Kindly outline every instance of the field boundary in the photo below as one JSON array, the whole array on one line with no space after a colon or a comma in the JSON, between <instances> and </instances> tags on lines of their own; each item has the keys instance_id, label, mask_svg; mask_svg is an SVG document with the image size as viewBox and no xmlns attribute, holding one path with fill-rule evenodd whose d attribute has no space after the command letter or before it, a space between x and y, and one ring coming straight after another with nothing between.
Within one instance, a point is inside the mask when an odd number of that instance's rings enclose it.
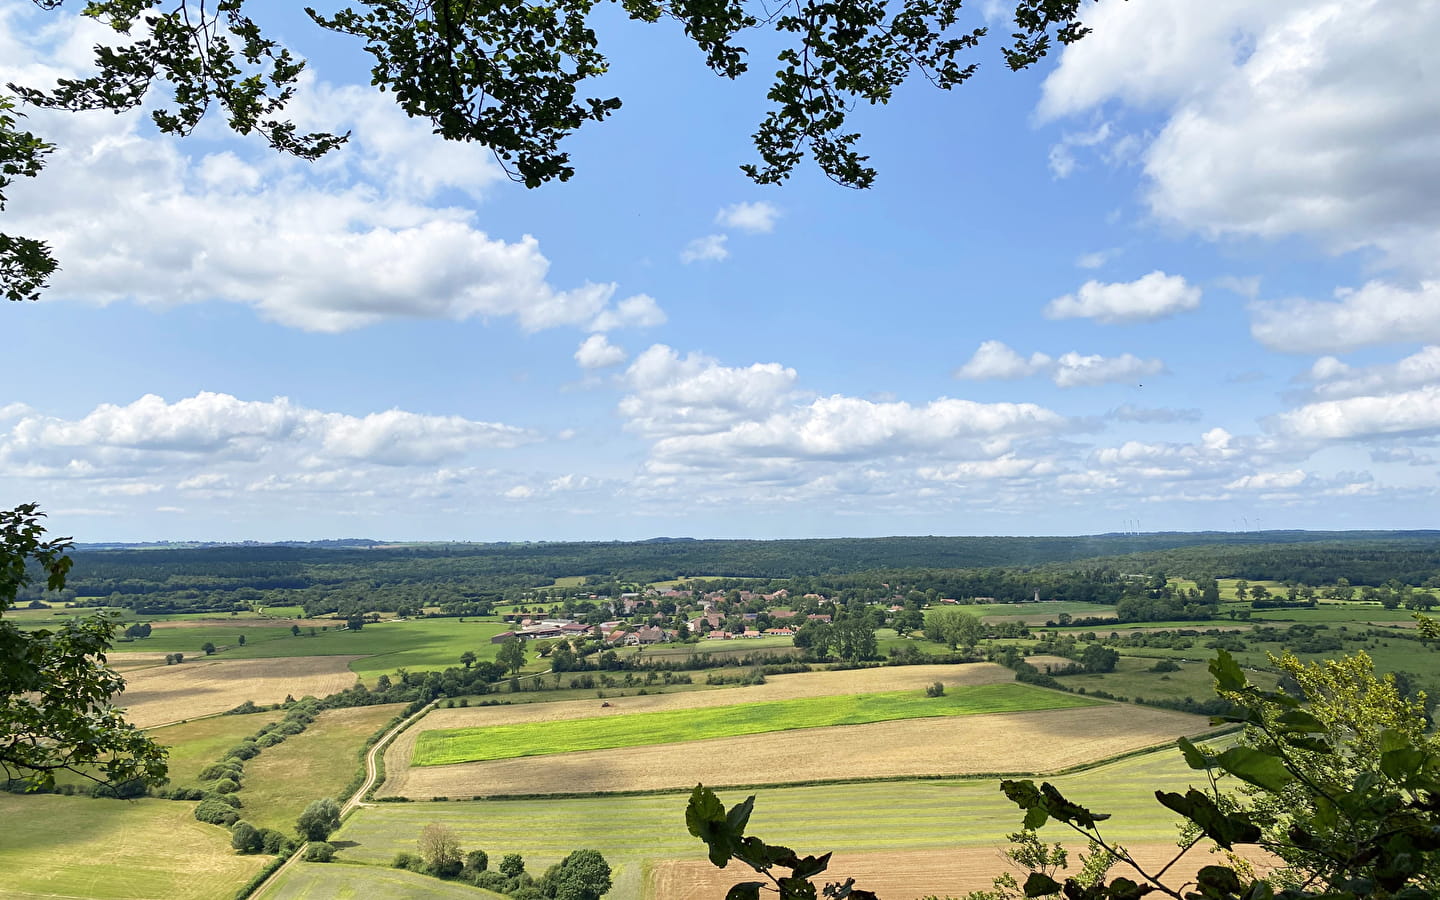
<instances>
[{"instance_id":1,"label":"field boundary","mask_svg":"<svg viewBox=\"0 0 1440 900\"><path fill-rule=\"evenodd\" d=\"M735 791L856 784L914 782L929 781L977 781L1010 778L1056 777L1080 773L1128 759L1174 748L1176 744L1172 740L1133 749L1098 759L1058 769L1041 772L990 772L955 775L908 775L815 779L795 781L724 785L722 790ZM581 792L476 795L468 798L456 797L435 798L418 800L405 797L377 798L377 803L498 802L679 795L689 794L694 788L688 787ZM1213 740L1241 730L1242 725L1233 724L1219 727L1194 736L1196 742Z\"/></svg>"}]
</instances>

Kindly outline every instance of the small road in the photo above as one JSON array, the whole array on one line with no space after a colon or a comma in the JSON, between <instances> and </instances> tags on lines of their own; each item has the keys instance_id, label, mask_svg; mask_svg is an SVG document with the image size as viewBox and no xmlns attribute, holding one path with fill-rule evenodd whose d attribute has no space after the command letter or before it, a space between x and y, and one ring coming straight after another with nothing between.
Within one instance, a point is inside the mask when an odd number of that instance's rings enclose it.
<instances>
[{"instance_id":1,"label":"small road","mask_svg":"<svg viewBox=\"0 0 1440 900\"><path fill-rule=\"evenodd\" d=\"M342 820L361 805L364 796L374 786L379 774L378 758L397 735L437 706L438 700L430 703L391 729L369 749L365 757L366 777L360 786L342 806L340 816ZM302 843L291 856L251 893L251 898L262 898L290 867L303 859L307 844Z\"/></svg>"}]
</instances>

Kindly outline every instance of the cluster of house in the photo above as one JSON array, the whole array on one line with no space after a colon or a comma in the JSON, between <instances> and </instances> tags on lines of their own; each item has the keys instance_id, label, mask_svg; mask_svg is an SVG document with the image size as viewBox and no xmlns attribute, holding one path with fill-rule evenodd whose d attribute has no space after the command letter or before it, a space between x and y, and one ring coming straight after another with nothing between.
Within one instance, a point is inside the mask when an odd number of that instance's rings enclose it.
<instances>
[{"instance_id":1,"label":"cluster of house","mask_svg":"<svg viewBox=\"0 0 1440 900\"><path fill-rule=\"evenodd\" d=\"M604 636L605 642L612 646L650 645L675 640L675 632L651 625L643 626L633 632L624 630L620 621L608 622L593 626L566 619L552 619L534 620L526 618L520 620L518 629L499 633L491 638L491 643L500 644L511 638L534 640L581 637L597 633Z\"/></svg>"}]
</instances>

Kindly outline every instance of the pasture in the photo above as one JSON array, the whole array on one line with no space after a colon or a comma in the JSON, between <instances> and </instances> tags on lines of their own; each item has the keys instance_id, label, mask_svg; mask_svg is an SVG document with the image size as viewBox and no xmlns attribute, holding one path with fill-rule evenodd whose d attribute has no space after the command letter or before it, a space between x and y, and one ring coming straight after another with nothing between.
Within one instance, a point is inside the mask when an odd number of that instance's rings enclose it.
<instances>
[{"instance_id":1,"label":"pasture","mask_svg":"<svg viewBox=\"0 0 1440 900\"><path fill-rule=\"evenodd\" d=\"M230 900L239 886L263 866L269 857L236 855L230 848L228 831L193 819L194 803L149 799L128 802L48 795L0 795L0 818L22 827L8 827L0 844L0 898L7 900L53 900L57 898L92 898L96 900Z\"/></svg>"},{"instance_id":2,"label":"pasture","mask_svg":"<svg viewBox=\"0 0 1440 900\"><path fill-rule=\"evenodd\" d=\"M420 897L448 900L504 900L503 895L402 870L335 863L327 864L302 863L292 866L266 893L255 895L264 900L409 900Z\"/></svg>"},{"instance_id":3,"label":"pasture","mask_svg":"<svg viewBox=\"0 0 1440 900\"><path fill-rule=\"evenodd\" d=\"M150 734L153 739L169 749L168 765L171 784L177 786L197 786L200 771L219 760L227 750L269 722L278 721L284 714L279 712L261 712L234 716L217 716L153 729Z\"/></svg>"},{"instance_id":4,"label":"pasture","mask_svg":"<svg viewBox=\"0 0 1440 900\"><path fill-rule=\"evenodd\" d=\"M117 706L125 707L127 719L138 726L146 728L223 712L250 700L260 704L271 704L283 701L287 695L322 697L349 687L355 682L355 675L347 668L353 658L336 656L253 660L202 658L177 665L152 667L130 672L127 676L127 689L114 700Z\"/></svg>"},{"instance_id":5,"label":"pasture","mask_svg":"<svg viewBox=\"0 0 1440 900\"><path fill-rule=\"evenodd\" d=\"M704 844L685 833L685 793L564 799L381 804L363 808L345 822L335 839L355 844L341 851L342 858L386 866L398 851L412 851L421 827L436 821L456 829L462 849L483 849L490 854L523 853L530 871L540 871L580 846L598 849L616 869L613 897L628 900L644 896L646 864L663 859L704 859ZM995 778L978 778L769 788L759 792L750 832L795 848L799 853L896 851L997 845L1020 826L1021 812L1001 794ZM1105 834L1126 844L1172 839L1175 816L1154 802L1154 789L1179 790L1197 781L1176 750L1165 750L1050 779L1074 799L1099 811L1116 813ZM1063 738L1014 733L1005 743L1017 748L1036 744L1041 751L1063 746ZM828 769L832 747L816 743L808 747L812 770ZM749 791L721 790L726 805L741 801ZM1127 717L1151 711L1113 707ZM652 900L672 900L652 892Z\"/></svg>"},{"instance_id":6,"label":"pasture","mask_svg":"<svg viewBox=\"0 0 1440 900\"><path fill-rule=\"evenodd\" d=\"M428 730L419 735L411 765L428 766L703 740L791 730L867 724L916 718L942 717L1071 708L1096 705L1096 701L1016 683L954 688L942 696L932 698L915 691L906 691L782 700L712 708L642 713L591 720L571 720L448 730Z\"/></svg>"},{"instance_id":7,"label":"pasture","mask_svg":"<svg viewBox=\"0 0 1440 900\"><path fill-rule=\"evenodd\" d=\"M403 703L324 711L300 734L264 751L246 764L244 785L240 794L244 806L243 817L253 825L291 832L300 813L310 801L327 797L336 797L346 788L363 765L359 755L367 740L405 707ZM255 719L257 728L264 720Z\"/></svg>"}]
</instances>

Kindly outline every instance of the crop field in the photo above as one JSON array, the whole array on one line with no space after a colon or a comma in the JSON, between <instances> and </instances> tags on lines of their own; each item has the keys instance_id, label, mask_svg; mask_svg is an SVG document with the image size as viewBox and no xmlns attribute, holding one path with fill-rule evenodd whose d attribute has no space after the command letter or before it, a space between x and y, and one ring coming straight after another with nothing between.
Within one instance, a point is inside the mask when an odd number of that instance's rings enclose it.
<instances>
[{"instance_id":1,"label":"crop field","mask_svg":"<svg viewBox=\"0 0 1440 900\"><path fill-rule=\"evenodd\" d=\"M1182 700L1187 697L1202 701L1214 695L1214 679L1208 669L1208 661L1214 651L1204 651L1204 659L1194 662L1192 649L1192 661L1177 662L1181 668L1178 672L1155 674L1148 671L1158 660L1152 658L1122 655L1112 673L1066 675L1060 679L1065 686L1073 689L1100 690L1122 697L1173 700ZM1251 670L1247 674L1253 682L1265 689L1273 689L1279 680L1273 673Z\"/></svg>"},{"instance_id":2,"label":"crop field","mask_svg":"<svg viewBox=\"0 0 1440 900\"><path fill-rule=\"evenodd\" d=\"M345 689L354 683L356 675L347 668L352 658L336 656L254 660L218 660L211 657L169 666L152 667L132 672L127 676L127 689L115 701L127 709L127 719L140 727L151 727L226 711L250 699L263 705L280 702L289 694L299 698L308 694L320 697Z\"/></svg>"},{"instance_id":3,"label":"crop field","mask_svg":"<svg viewBox=\"0 0 1440 900\"><path fill-rule=\"evenodd\" d=\"M392 776L382 792L413 798L533 795L678 789L699 781L713 785L783 784L813 780L843 780L1054 771L1169 742L1181 734L1199 734L1209 730L1208 720L1177 713L1107 703L1092 708L905 720L566 754L547 757L542 761L520 758L454 765L387 769Z\"/></svg>"},{"instance_id":4,"label":"crop field","mask_svg":"<svg viewBox=\"0 0 1440 900\"><path fill-rule=\"evenodd\" d=\"M359 754L367 739L404 708L404 703L323 711L301 734L266 750L246 764L244 785L240 794L244 807L243 818L258 827L270 827L290 832L303 808L312 800L337 796L350 782L362 765Z\"/></svg>"},{"instance_id":5,"label":"crop field","mask_svg":"<svg viewBox=\"0 0 1440 900\"><path fill-rule=\"evenodd\" d=\"M964 847L935 850L906 850L881 853L841 853L832 858L828 872L832 880L854 877L858 886L875 892L887 900L908 900L931 895L962 896L969 892L991 889L992 879L1007 868L996 847ZM646 885L646 897L667 900L723 900L729 887L741 879L742 873L732 868L723 871L703 860L668 860L652 866ZM1127 849L1147 871L1157 871L1174 858L1178 848L1173 841L1125 845ZM1207 850L1197 846L1171 867L1168 878L1174 884L1193 882L1200 868L1217 862ZM1084 844L1066 842L1071 862L1070 875L1079 871L1078 855L1087 849ZM1268 859L1257 848L1241 846L1242 855L1263 868ZM1140 880L1138 874L1129 865L1118 865L1108 874ZM1009 869L1022 885L1027 873L1014 866Z\"/></svg>"},{"instance_id":6,"label":"crop field","mask_svg":"<svg viewBox=\"0 0 1440 900\"><path fill-rule=\"evenodd\" d=\"M387 768L395 772L409 766L417 737L430 730L493 726L585 718L624 716L637 713L723 706L779 700L905 690L920 691L937 680L949 687L1013 682L1013 672L995 664L977 663L961 665L937 665L812 672L773 676L764 684L682 692L679 685L670 693L601 700L589 699L524 705L438 709L426 716L417 726L401 734L386 753ZM548 692L528 695L543 698L551 696Z\"/></svg>"},{"instance_id":7,"label":"crop field","mask_svg":"<svg viewBox=\"0 0 1440 900\"><path fill-rule=\"evenodd\" d=\"M1078 617L1087 616L1109 618L1114 616L1114 607L1109 605L1057 600L1012 604L980 604L954 607L978 616L991 623L1017 621L1027 624L1042 624L1064 613Z\"/></svg>"},{"instance_id":8,"label":"crop field","mask_svg":"<svg viewBox=\"0 0 1440 900\"><path fill-rule=\"evenodd\" d=\"M420 897L448 900L504 900L503 895L402 870L357 865L301 863L291 867L267 892L255 896L264 900L409 900Z\"/></svg>"},{"instance_id":9,"label":"crop field","mask_svg":"<svg viewBox=\"0 0 1440 900\"><path fill-rule=\"evenodd\" d=\"M641 713L594 720L559 721L448 730L427 730L419 736L411 765L427 766L702 740L790 730L866 724L916 718L941 717L1095 706L1096 701L1015 683L955 689L936 699L911 691L782 700L713 708Z\"/></svg>"},{"instance_id":10,"label":"crop field","mask_svg":"<svg viewBox=\"0 0 1440 900\"><path fill-rule=\"evenodd\" d=\"M0 818L24 827L8 828L0 845L0 898L11 900L53 900L57 898L93 898L97 900L230 900L240 884L263 866L268 857L236 855L230 848L228 831L193 819L193 803L162 800L114 801L52 795L0 795Z\"/></svg>"},{"instance_id":11,"label":"crop field","mask_svg":"<svg viewBox=\"0 0 1440 900\"><path fill-rule=\"evenodd\" d=\"M616 869L614 898L641 898L646 862L667 859L704 859L704 844L688 835L684 823L685 793L568 799L379 804L363 808L345 822L335 839L354 843L341 851L341 857L386 866L398 851L412 851L421 827L434 821L456 830L462 849L485 849L493 859L504 853L523 853L530 871L539 871L579 847L597 848ZM875 852L997 845L1020 826L1021 812L1001 794L994 778L766 788L759 792L750 832L795 848L799 853ZM1171 839L1175 816L1154 802L1155 789L1180 790L1197 781L1176 750L1163 750L1050 780L1078 802L1115 815L1105 834L1126 844ZM1066 738L1018 730L995 735L1008 745L1062 751ZM812 775L829 768L832 747L812 743L808 753ZM1113 706L1118 715L1113 724L1153 711ZM740 801L750 791L720 790L726 805ZM1097 710L993 717L1015 721L1034 715L1065 716ZM586 784L569 771L555 771L555 780ZM1061 838L1060 830L1054 826L1041 833ZM608 776L591 773L590 783ZM547 768L565 757L544 762Z\"/></svg>"}]
</instances>

